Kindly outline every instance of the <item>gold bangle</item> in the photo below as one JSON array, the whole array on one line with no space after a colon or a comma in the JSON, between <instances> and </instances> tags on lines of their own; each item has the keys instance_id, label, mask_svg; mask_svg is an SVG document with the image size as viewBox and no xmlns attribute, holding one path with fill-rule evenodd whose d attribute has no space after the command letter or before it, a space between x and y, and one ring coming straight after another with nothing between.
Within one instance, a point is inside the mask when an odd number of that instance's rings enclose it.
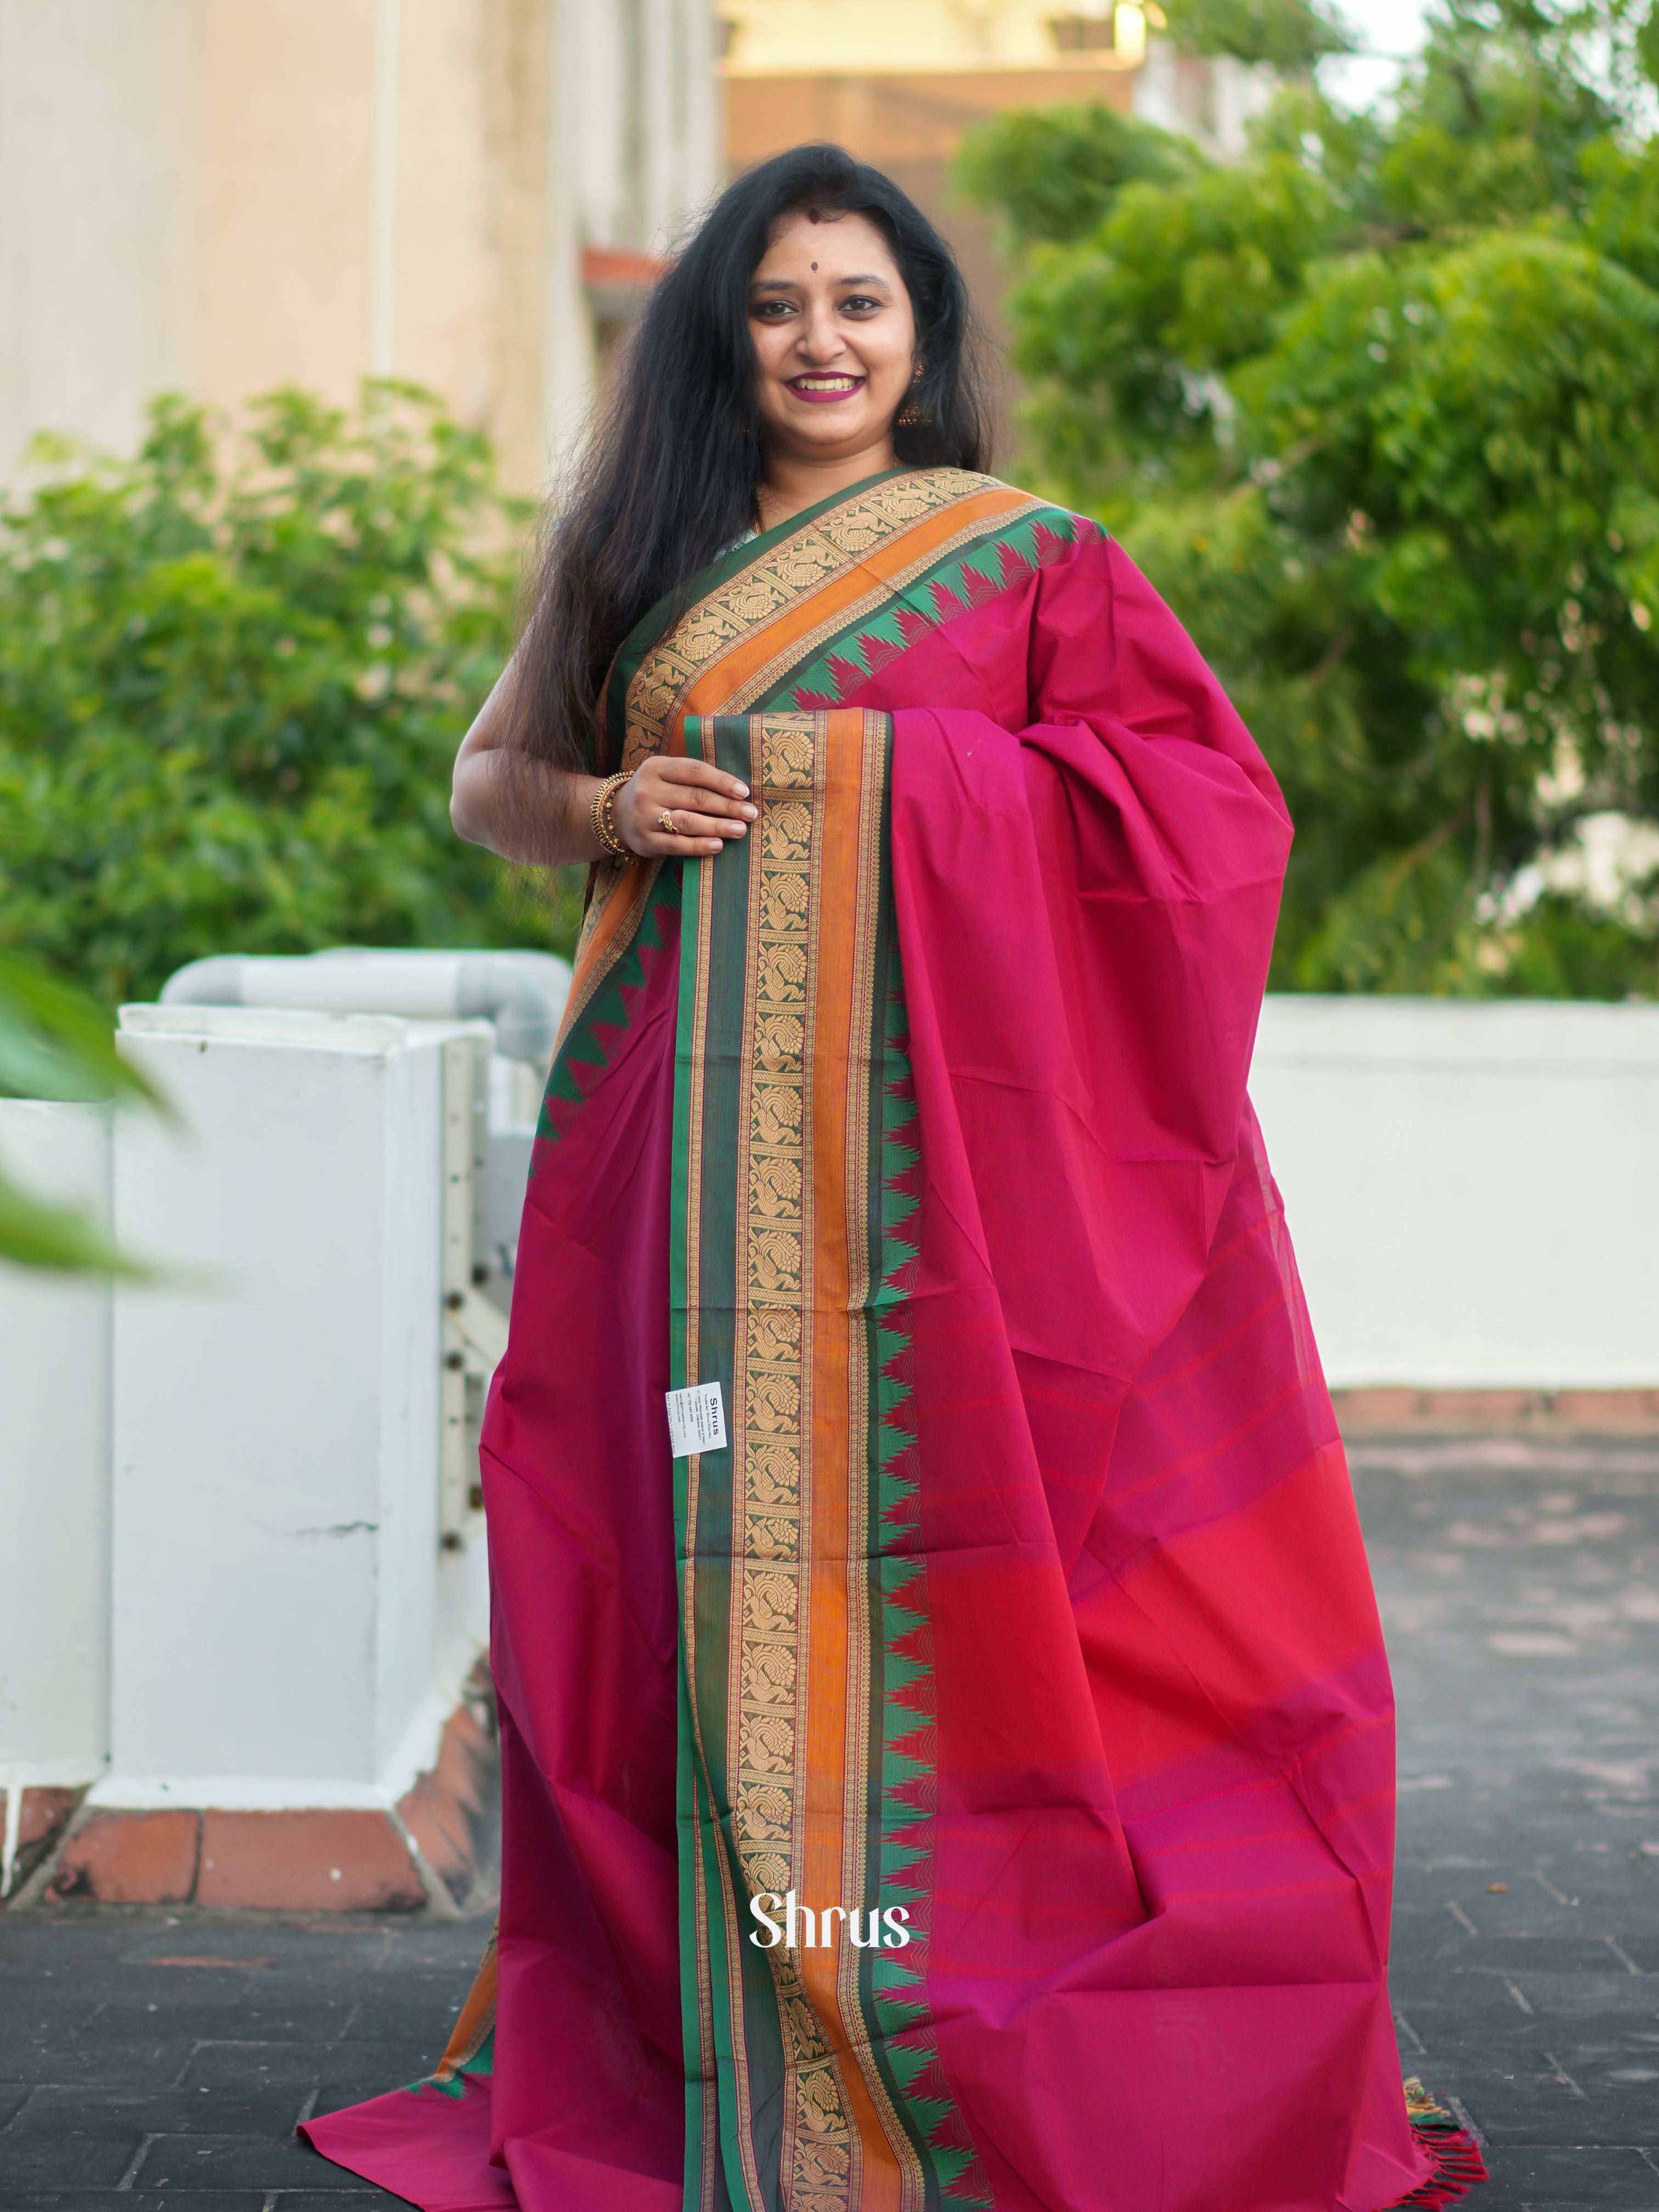
<instances>
[{"instance_id":1,"label":"gold bangle","mask_svg":"<svg viewBox=\"0 0 1659 2212\"><path fill-rule=\"evenodd\" d=\"M622 837L616 823L613 803L616 791L629 779L631 772L624 771L605 780L594 793L590 807L590 818L594 836L608 857L627 863L636 857Z\"/></svg>"}]
</instances>

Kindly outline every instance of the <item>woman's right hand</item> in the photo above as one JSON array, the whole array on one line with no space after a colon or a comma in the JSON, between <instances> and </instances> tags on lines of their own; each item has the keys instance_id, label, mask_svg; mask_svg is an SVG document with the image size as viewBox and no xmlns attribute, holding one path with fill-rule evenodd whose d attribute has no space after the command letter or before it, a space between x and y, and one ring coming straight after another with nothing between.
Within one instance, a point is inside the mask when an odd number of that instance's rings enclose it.
<instances>
[{"instance_id":1,"label":"woman's right hand","mask_svg":"<svg viewBox=\"0 0 1659 2212\"><path fill-rule=\"evenodd\" d=\"M590 808L600 780L523 756L515 779L502 775L507 701L515 665L510 662L468 731L456 757L450 816L457 834L513 861L535 867L588 863L608 856L592 829ZM629 850L643 857L695 858L720 853L727 839L742 836L757 813L742 781L699 760L653 755L616 792L611 804L617 830ZM673 835L660 826L665 813L673 816Z\"/></svg>"},{"instance_id":2,"label":"woman's right hand","mask_svg":"<svg viewBox=\"0 0 1659 2212\"><path fill-rule=\"evenodd\" d=\"M617 830L630 850L642 857L694 858L720 853L726 840L741 837L758 814L744 783L708 763L689 757L653 755L615 793L611 804ZM672 833L663 825L663 816L672 817Z\"/></svg>"}]
</instances>

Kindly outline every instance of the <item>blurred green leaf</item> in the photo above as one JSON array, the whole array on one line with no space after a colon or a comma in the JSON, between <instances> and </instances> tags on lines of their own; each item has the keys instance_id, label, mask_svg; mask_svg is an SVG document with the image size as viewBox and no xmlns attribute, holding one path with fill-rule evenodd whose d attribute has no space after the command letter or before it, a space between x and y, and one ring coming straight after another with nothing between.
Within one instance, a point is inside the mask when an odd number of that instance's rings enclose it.
<instances>
[{"instance_id":1,"label":"blurred green leaf","mask_svg":"<svg viewBox=\"0 0 1659 2212\"><path fill-rule=\"evenodd\" d=\"M46 1204L24 1191L0 1169L0 1261L42 1270L95 1274L140 1280L147 1279L151 1271L117 1250L91 1216L79 1211Z\"/></svg>"},{"instance_id":2,"label":"blurred green leaf","mask_svg":"<svg viewBox=\"0 0 1659 2212\"><path fill-rule=\"evenodd\" d=\"M148 1078L117 1054L110 1018L88 997L19 960L0 956L0 1096L52 1100L137 1099L166 1111L166 1103Z\"/></svg>"},{"instance_id":3,"label":"blurred green leaf","mask_svg":"<svg viewBox=\"0 0 1659 2212\"><path fill-rule=\"evenodd\" d=\"M118 1055L110 1018L88 998L23 961L0 956L0 1097L61 1102L125 1101L171 1112L162 1095L148 1079ZM89 1213L47 1203L19 1186L0 1167L0 1260L33 1267L142 1278L148 1271L117 1251Z\"/></svg>"}]
</instances>

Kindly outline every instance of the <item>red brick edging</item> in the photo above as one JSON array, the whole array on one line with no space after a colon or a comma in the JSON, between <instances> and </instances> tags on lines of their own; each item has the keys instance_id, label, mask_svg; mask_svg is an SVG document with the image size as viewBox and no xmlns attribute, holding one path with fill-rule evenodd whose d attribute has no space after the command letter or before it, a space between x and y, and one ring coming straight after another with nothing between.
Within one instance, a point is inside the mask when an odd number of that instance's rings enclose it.
<instances>
[{"instance_id":1,"label":"red brick edging","mask_svg":"<svg viewBox=\"0 0 1659 2212\"><path fill-rule=\"evenodd\" d=\"M1574 1431L1625 1431L1659 1429L1659 1389L1538 1390L1417 1389L1402 1387L1338 1389L1331 1396L1344 1434L1370 1429L1448 1426L1460 1430L1500 1431L1523 1428L1553 1432Z\"/></svg>"},{"instance_id":2,"label":"red brick edging","mask_svg":"<svg viewBox=\"0 0 1659 2212\"><path fill-rule=\"evenodd\" d=\"M92 1810L70 1830L46 1887L50 1897L243 1909L398 1911L416 1910L447 1894L459 1903L468 1896L483 1871L478 1859L494 1788L495 1743L475 1698L459 1706L444 1726L435 1768L419 1777L392 1813L372 1808ZM26 1792L23 1820L38 1823L34 1840L69 1815L80 1793ZM50 1808L30 1800L65 1800Z\"/></svg>"}]
</instances>

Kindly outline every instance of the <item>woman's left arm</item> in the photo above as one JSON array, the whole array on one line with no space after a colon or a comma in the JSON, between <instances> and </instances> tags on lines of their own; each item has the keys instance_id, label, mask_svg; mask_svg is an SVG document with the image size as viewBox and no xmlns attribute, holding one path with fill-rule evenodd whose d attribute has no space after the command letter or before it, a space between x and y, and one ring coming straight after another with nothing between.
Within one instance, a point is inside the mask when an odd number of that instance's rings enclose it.
<instances>
[{"instance_id":1,"label":"woman's left arm","mask_svg":"<svg viewBox=\"0 0 1659 2212\"><path fill-rule=\"evenodd\" d=\"M603 780L521 754L507 763L507 740L515 668L510 661L466 733L457 755L452 783L451 820L458 835L518 864L541 866L586 864L611 856L594 831L591 811ZM741 781L699 760L657 755L646 761L615 793L611 809L623 843L639 857L698 857L720 853L726 840L742 836L757 813ZM672 834L661 826L665 815L673 820Z\"/></svg>"}]
</instances>

